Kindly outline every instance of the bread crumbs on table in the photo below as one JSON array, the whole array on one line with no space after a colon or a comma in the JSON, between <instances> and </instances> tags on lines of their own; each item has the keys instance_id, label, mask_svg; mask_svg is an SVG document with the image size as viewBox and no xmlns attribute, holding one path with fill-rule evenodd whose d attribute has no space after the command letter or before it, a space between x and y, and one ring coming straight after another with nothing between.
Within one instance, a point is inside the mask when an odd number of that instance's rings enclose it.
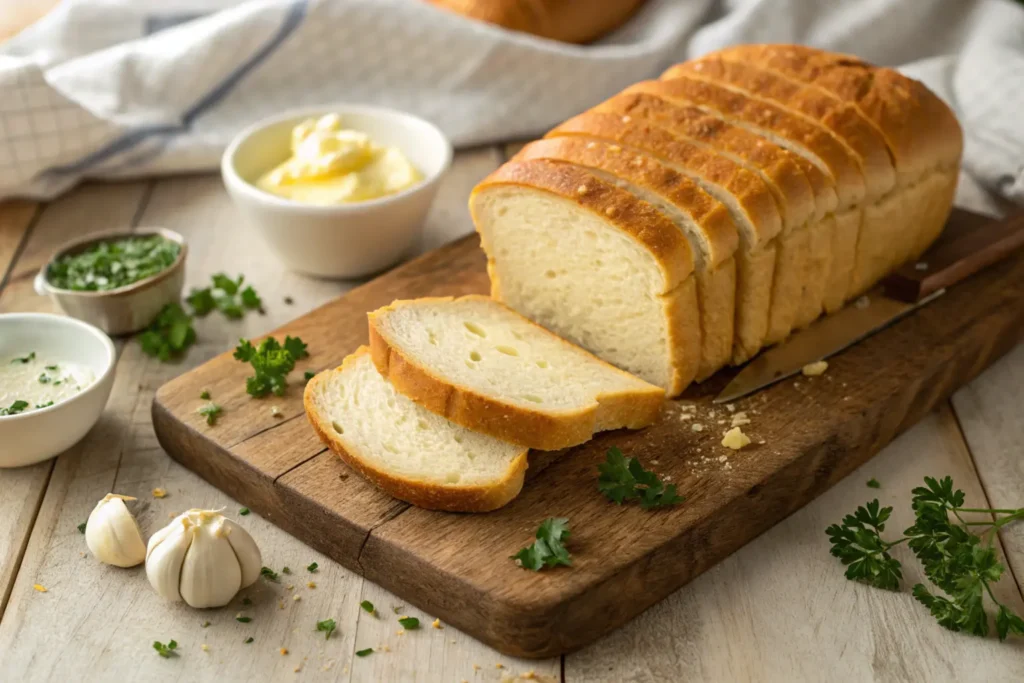
<instances>
[{"instance_id":1,"label":"bread crumbs on table","mask_svg":"<svg viewBox=\"0 0 1024 683\"><path fill-rule=\"evenodd\" d=\"M279 600L279 609L282 610L284 609L284 604L283 600Z\"/></svg>"},{"instance_id":2,"label":"bread crumbs on table","mask_svg":"<svg viewBox=\"0 0 1024 683\"><path fill-rule=\"evenodd\" d=\"M804 376L813 377L822 375L828 369L828 362L823 360L822 360L804 365L801 371Z\"/></svg>"},{"instance_id":3,"label":"bread crumbs on table","mask_svg":"<svg viewBox=\"0 0 1024 683\"><path fill-rule=\"evenodd\" d=\"M153 488L151 492L153 497L159 499L163 499L168 495L165 489L157 487L158 488Z\"/></svg>"},{"instance_id":4,"label":"bread crumbs on table","mask_svg":"<svg viewBox=\"0 0 1024 683\"><path fill-rule=\"evenodd\" d=\"M479 664L475 664L475 662L472 666L474 670L474 671L478 671L482 668L481 667Z\"/></svg>"},{"instance_id":5,"label":"bread crumbs on table","mask_svg":"<svg viewBox=\"0 0 1024 683\"><path fill-rule=\"evenodd\" d=\"M200 645L201 649L201 650L205 652L209 652L209 646L206 644L204 643Z\"/></svg>"},{"instance_id":6,"label":"bread crumbs on table","mask_svg":"<svg viewBox=\"0 0 1024 683\"><path fill-rule=\"evenodd\" d=\"M288 654L288 649L284 647L281 647L279 650L280 654L283 656Z\"/></svg>"},{"instance_id":7,"label":"bread crumbs on table","mask_svg":"<svg viewBox=\"0 0 1024 683\"><path fill-rule=\"evenodd\" d=\"M503 669L504 667L504 666L501 662L495 664L495 668L498 669Z\"/></svg>"},{"instance_id":8,"label":"bread crumbs on table","mask_svg":"<svg viewBox=\"0 0 1024 683\"><path fill-rule=\"evenodd\" d=\"M432 627L436 629L442 629L443 627L441 623L439 618L436 618L432 623Z\"/></svg>"},{"instance_id":9,"label":"bread crumbs on table","mask_svg":"<svg viewBox=\"0 0 1024 683\"><path fill-rule=\"evenodd\" d=\"M394 634L398 636L402 636L406 633L405 632L404 630L397 630Z\"/></svg>"},{"instance_id":10,"label":"bread crumbs on table","mask_svg":"<svg viewBox=\"0 0 1024 683\"><path fill-rule=\"evenodd\" d=\"M297 673L301 671L302 667L302 665L300 664L294 668L293 671L293 672Z\"/></svg>"},{"instance_id":11,"label":"bread crumbs on table","mask_svg":"<svg viewBox=\"0 0 1024 683\"><path fill-rule=\"evenodd\" d=\"M297 602L301 600L301 596L300 595L296 595L294 596L293 597L293 601Z\"/></svg>"},{"instance_id":12,"label":"bread crumbs on table","mask_svg":"<svg viewBox=\"0 0 1024 683\"><path fill-rule=\"evenodd\" d=\"M286 586L286 590L292 591L293 589L294 591L294 584L290 584Z\"/></svg>"},{"instance_id":13,"label":"bread crumbs on table","mask_svg":"<svg viewBox=\"0 0 1024 683\"><path fill-rule=\"evenodd\" d=\"M38 592L40 592L44 593L48 592L47 588L46 588L40 584L36 583L37 584L33 584L33 588Z\"/></svg>"},{"instance_id":14,"label":"bread crumbs on table","mask_svg":"<svg viewBox=\"0 0 1024 683\"><path fill-rule=\"evenodd\" d=\"M695 432L699 432L703 431L704 427L701 423L695 423L691 425L691 430Z\"/></svg>"},{"instance_id":15,"label":"bread crumbs on table","mask_svg":"<svg viewBox=\"0 0 1024 683\"><path fill-rule=\"evenodd\" d=\"M311 581L307 583L307 587L311 589L315 589L317 587L315 582Z\"/></svg>"}]
</instances>

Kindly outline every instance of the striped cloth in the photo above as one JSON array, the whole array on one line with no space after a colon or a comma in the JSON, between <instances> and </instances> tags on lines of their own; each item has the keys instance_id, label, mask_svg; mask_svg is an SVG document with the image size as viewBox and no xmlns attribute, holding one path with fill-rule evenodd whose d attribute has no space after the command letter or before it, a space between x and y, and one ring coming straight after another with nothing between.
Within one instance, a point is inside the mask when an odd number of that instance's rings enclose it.
<instances>
[{"instance_id":1,"label":"striped cloth","mask_svg":"<svg viewBox=\"0 0 1024 683\"><path fill-rule=\"evenodd\" d=\"M433 120L460 146L533 136L638 80L656 75L670 63L739 42L798 42L857 54L876 63L894 65L927 83L955 108L967 132L964 188L974 197L964 203L997 207L987 192L1024 205L1024 7L1006 0L652 0L628 25L594 46L572 46L543 40L463 19L414 0L66 0L42 20L0 46L0 196L53 197L85 178L127 177L216 168L221 151L236 132L253 121L288 108L344 102L365 102L400 108Z\"/></svg>"}]
</instances>

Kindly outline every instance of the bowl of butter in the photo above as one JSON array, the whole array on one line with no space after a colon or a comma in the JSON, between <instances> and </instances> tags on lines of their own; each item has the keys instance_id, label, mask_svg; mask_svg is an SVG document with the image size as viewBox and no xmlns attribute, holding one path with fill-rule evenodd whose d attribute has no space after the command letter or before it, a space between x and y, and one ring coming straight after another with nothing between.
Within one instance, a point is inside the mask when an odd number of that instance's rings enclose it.
<instances>
[{"instance_id":1,"label":"bowl of butter","mask_svg":"<svg viewBox=\"0 0 1024 683\"><path fill-rule=\"evenodd\" d=\"M440 181L451 162L453 148L438 127L415 116L387 108L358 105L337 105L287 112L256 123L240 133L224 152L221 168L225 186L248 223L290 269L310 275L334 278L355 278L378 272L396 263L414 250Z\"/></svg>"}]
</instances>

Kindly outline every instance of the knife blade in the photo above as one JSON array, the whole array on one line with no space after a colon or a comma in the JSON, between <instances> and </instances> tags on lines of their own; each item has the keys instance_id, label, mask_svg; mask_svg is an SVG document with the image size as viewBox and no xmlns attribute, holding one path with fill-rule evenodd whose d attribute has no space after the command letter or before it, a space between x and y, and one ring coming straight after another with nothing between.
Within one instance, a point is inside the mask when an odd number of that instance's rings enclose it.
<instances>
[{"instance_id":1,"label":"knife blade","mask_svg":"<svg viewBox=\"0 0 1024 683\"><path fill-rule=\"evenodd\" d=\"M954 208L941 239L920 260L905 266L884 280L883 284L836 313L820 319L803 330L797 332L782 343L761 353L746 365L715 399L715 403L731 402L798 373L808 364L831 356L891 325L942 295L947 288L976 272L1003 259L1024 244L1024 213L1000 220Z\"/></svg>"}]
</instances>

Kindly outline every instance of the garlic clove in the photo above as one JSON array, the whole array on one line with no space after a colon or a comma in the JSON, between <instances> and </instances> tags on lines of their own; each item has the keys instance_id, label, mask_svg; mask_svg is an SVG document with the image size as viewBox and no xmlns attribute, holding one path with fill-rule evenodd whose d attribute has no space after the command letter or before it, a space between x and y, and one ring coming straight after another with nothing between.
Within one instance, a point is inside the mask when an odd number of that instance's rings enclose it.
<instances>
[{"instance_id":1,"label":"garlic clove","mask_svg":"<svg viewBox=\"0 0 1024 683\"><path fill-rule=\"evenodd\" d=\"M185 602L194 608L217 607L226 605L240 590L242 583L242 574L240 564L229 542L222 532L223 516L218 520L206 520L192 529L193 539L181 567L180 593Z\"/></svg>"},{"instance_id":2,"label":"garlic clove","mask_svg":"<svg viewBox=\"0 0 1024 683\"><path fill-rule=\"evenodd\" d=\"M96 506L90 514L86 524L85 539L90 552L101 562L121 567L133 567L145 561L147 552L139 526L124 502L135 498L108 493Z\"/></svg>"},{"instance_id":3,"label":"garlic clove","mask_svg":"<svg viewBox=\"0 0 1024 683\"><path fill-rule=\"evenodd\" d=\"M146 576L157 593L167 600L178 601L182 599L179 586L182 567L186 555L193 540L192 525L186 516L182 515L174 520L151 539L146 559Z\"/></svg>"},{"instance_id":4,"label":"garlic clove","mask_svg":"<svg viewBox=\"0 0 1024 683\"><path fill-rule=\"evenodd\" d=\"M238 560L241 570L241 587L246 587L256 582L259 578L262 567L262 559L260 551L250 534L244 529L231 520L225 518L223 525L224 534Z\"/></svg>"}]
</instances>

